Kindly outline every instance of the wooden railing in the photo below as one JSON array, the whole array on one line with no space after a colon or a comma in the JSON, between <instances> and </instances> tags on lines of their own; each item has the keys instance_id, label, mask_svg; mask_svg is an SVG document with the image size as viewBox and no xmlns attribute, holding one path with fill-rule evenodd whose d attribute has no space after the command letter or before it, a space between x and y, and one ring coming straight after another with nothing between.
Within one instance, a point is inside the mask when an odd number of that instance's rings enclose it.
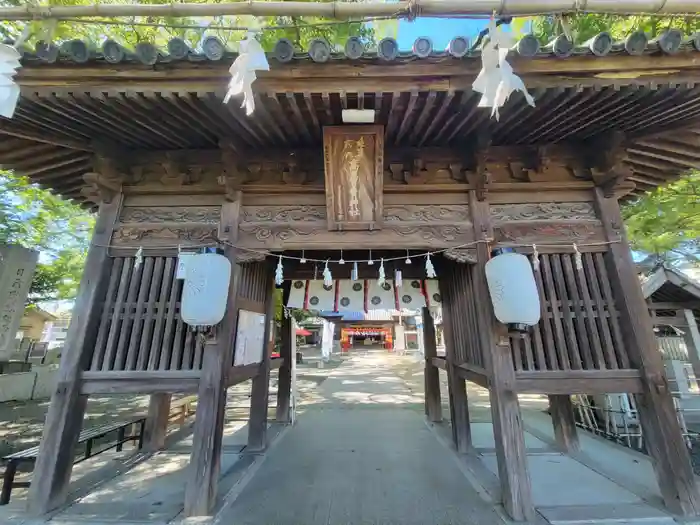
<instances>
[{"instance_id":1,"label":"wooden railing","mask_svg":"<svg viewBox=\"0 0 700 525\"><path fill-rule=\"evenodd\" d=\"M177 257L144 257L142 263L137 266L135 257L114 257L111 262L112 266L96 336L94 348L88 367L90 371L199 370L201 366L203 348L195 332L185 325L180 316L180 303L183 281L175 278Z\"/></svg>"},{"instance_id":2,"label":"wooden railing","mask_svg":"<svg viewBox=\"0 0 700 525\"><path fill-rule=\"evenodd\" d=\"M542 318L539 324L523 337L512 337L513 360L516 371L614 370L630 368L630 361L623 340L620 327L619 313L616 307L603 253L582 253L582 269L576 269L576 256L571 253L556 254L543 254L539 256L539 267L535 272L542 308Z\"/></svg>"}]
</instances>

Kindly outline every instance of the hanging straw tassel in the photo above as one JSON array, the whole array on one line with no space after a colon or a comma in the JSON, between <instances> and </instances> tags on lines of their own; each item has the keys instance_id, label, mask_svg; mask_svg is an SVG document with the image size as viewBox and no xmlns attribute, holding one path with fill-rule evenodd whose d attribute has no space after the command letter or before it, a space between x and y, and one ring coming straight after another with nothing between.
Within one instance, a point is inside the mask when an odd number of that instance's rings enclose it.
<instances>
[{"instance_id":1,"label":"hanging straw tassel","mask_svg":"<svg viewBox=\"0 0 700 525\"><path fill-rule=\"evenodd\" d=\"M384 262L382 257L379 270L378 281L378 285L381 286L386 282L386 277L385 275Z\"/></svg>"},{"instance_id":2,"label":"hanging straw tassel","mask_svg":"<svg viewBox=\"0 0 700 525\"><path fill-rule=\"evenodd\" d=\"M397 288L401 288L402 286L402 271L397 269L395 272L395 285Z\"/></svg>"},{"instance_id":3,"label":"hanging straw tassel","mask_svg":"<svg viewBox=\"0 0 700 525\"><path fill-rule=\"evenodd\" d=\"M332 286L333 285L333 281L332 277L331 272L328 266L328 261L326 261L325 266L323 272L324 285L328 287Z\"/></svg>"},{"instance_id":4,"label":"hanging straw tassel","mask_svg":"<svg viewBox=\"0 0 700 525\"><path fill-rule=\"evenodd\" d=\"M353 266L351 273L351 278L353 281L357 281L359 277L358 266L357 262L355 262L354 261Z\"/></svg>"},{"instance_id":5,"label":"hanging straw tassel","mask_svg":"<svg viewBox=\"0 0 700 525\"><path fill-rule=\"evenodd\" d=\"M427 278L434 278L436 277L436 273L431 259L430 253L429 252L426 256L425 269Z\"/></svg>"},{"instance_id":6,"label":"hanging straw tassel","mask_svg":"<svg viewBox=\"0 0 700 525\"><path fill-rule=\"evenodd\" d=\"M283 274L283 266L282 259L281 255L278 259L278 264L276 268L275 277L275 282L278 286L279 285L283 284L284 279Z\"/></svg>"}]
</instances>

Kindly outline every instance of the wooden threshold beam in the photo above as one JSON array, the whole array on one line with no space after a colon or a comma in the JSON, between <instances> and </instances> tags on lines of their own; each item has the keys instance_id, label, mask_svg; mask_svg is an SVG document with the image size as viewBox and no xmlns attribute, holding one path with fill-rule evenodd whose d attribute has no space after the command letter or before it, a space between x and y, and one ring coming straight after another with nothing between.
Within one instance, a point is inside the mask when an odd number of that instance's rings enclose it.
<instances>
[{"instance_id":1,"label":"wooden threshold beam","mask_svg":"<svg viewBox=\"0 0 700 525\"><path fill-rule=\"evenodd\" d=\"M640 393L642 389L640 372L636 370L569 370L565 371L522 371L516 372L516 385L518 393L563 394L586 394L609 393Z\"/></svg>"}]
</instances>

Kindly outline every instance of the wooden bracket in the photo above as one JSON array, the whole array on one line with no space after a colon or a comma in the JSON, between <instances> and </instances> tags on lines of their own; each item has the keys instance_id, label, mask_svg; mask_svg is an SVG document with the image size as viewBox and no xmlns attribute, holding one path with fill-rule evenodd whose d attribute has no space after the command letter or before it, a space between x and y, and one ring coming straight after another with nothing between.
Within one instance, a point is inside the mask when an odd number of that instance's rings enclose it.
<instances>
[{"instance_id":1,"label":"wooden bracket","mask_svg":"<svg viewBox=\"0 0 700 525\"><path fill-rule=\"evenodd\" d=\"M121 192L124 179L123 173L127 172L123 169L122 162L113 157L102 154L95 154L93 161L94 171L84 174L83 179L88 186L81 189L81 194L88 200L97 204L103 203L111 203L114 197Z\"/></svg>"},{"instance_id":2,"label":"wooden bracket","mask_svg":"<svg viewBox=\"0 0 700 525\"><path fill-rule=\"evenodd\" d=\"M485 201L492 181L492 177L487 167L488 149L492 142L492 138L488 132L483 132L478 134L472 154L474 169L466 172L469 183L473 185L475 189L475 194L478 201Z\"/></svg>"},{"instance_id":3,"label":"wooden bracket","mask_svg":"<svg viewBox=\"0 0 700 525\"><path fill-rule=\"evenodd\" d=\"M122 182L120 178L110 178L102 174L94 172L89 172L83 175L83 179L88 186L81 189L81 193L87 200L99 205L101 203L111 203L115 196L121 192Z\"/></svg>"},{"instance_id":4,"label":"wooden bracket","mask_svg":"<svg viewBox=\"0 0 700 525\"><path fill-rule=\"evenodd\" d=\"M452 179L459 182L463 182L466 180L466 176L465 171L461 162L449 163L449 168L450 174Z\"/></svg>"},{"instance_id":5,"label":"wooden bracket","mask_svg":"<svg viewBox=\"0 0 700 525\"><path fill-rule=\"evenodd\" d=\"M541 146L534 149L528 149L528 155L521 160L513 160L508 163L513 178L520 181L527 182L537 182L546 177L547 173L550 168L551 160L552 156L546 146Z\"/></svg>"},{"instance_id":6,"label":"wooden bracket","mask_svg":"<svg viewBox=\"0 0 700 525\"><path fill-rule=\"evenodd\" d=\"M425 160L417 158L413 160L412 170L408 171L408 170L403 172L405 182L408 184L425 184L428 179L428 171L425 167Z\"/></svg>"},{"instance_id":7,"label":"wooden bracket","mask_svg":"<svg viewBox=\"0 0 700 525\"><path fill-rule=\"evenodd\" d=\"M395 162L397 163L389 163L389 171L391 175L392 180L399 182L404 182L404 177L403 173L404 171L404 167L403 163Z\"/></svg>"},{"instance_id":8,"label":"wooden bracket","mask_svg":"<svg viewBox=\"0 0 700 525\"><path fill-rule=\"evenodd\" d=\"M282 169L282 179L285 184L304 184L307 180L308 172L299 168L299 162L300 160L293 151L286 162L286 166Z\"/></svg>"},{"instance_id":9,"label":"wooden bracket","mask_svg":"<svg viewBox=\"0 0 700 525\"><path fill-rule=\"evenodd\" d=\"M221 148L222 172L218 179L218 184L224 187L226 200L230 202L236 202L237 194L241 187L247 180L247 176L238 169L237 155L234 151L228 148Z\"/></svg>"},{"instance_id":10,"label":"wooden bracket","mask_svg":"<svg viewBox=\"0 0 700 525\"><path fill-rule=\"evenodd\" d=\"M161 183L164 185L173 186L177 186L185 184L184 161L177 155L172 152L167 152L164 159L160 164L163 170L163 174L160 179Z\"/></svg>"},{"instance_id":11,"label":"wooden bracket","mask_svg":"<svg viewBox=\"0 0 700 525\"><path fill-rule=\"evenodd\" d=\"M580 160L572 169L575 176L581 178L589 178L598 186L602 188L605 197L612 197L619 186L634 172L626 163L628 157L625 133L614 130L584 144Z\"/></svg>"},{"instance_id":12,"label":"wooden bracket","mask_svg":"<svg viewBox=\"0 0 700 525\"><path fill-rule=\"evenodd\" d=\"M478 201L485 201L493 178L487 168L485 154L476 154L477 160L475 171L467 171L467 177L470 184L474 186L475 193Z\"/></svg>"}]
</instances>

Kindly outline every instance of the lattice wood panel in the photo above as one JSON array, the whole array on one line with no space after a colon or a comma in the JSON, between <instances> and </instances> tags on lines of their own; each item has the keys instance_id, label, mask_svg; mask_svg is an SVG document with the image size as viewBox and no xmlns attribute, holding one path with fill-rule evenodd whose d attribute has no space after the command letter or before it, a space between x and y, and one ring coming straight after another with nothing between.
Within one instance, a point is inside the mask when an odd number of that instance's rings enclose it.
<instances>
[{"instance_id":1,"label":"lattice wood panel","mask_svg":"<svg viewBox=\"0 0 700 525\"><path fill-rule=\"evenodd\" d=\"M117 257L112 260L111 273L96 337L95 346L88 370L99 371L159 370L195 370L201 368L203 348L196 334L180 317L180 305L183 281L175 279L177 257L144 257L142 264L135 268L135 257Z\"/></svg>"},{"instance_id":2,"label":"lattice wood panel","mask_svg":"<svg viewBox=\"0 0 700 525\"><path fill-rule=\"evenodd\" d=\"M443 298L443 312L450 317L454 340L454 354L455 364L467 363L481 367L484 366L483 357L480 350L478 334L479 329L475 309L480 306L473 302L473 274L475 267L469 264L457 263L443 258L440 263L440 275L439 279L440 291Z\"/></svg>"},{"instance_id":3,"label":"lattice wood panel","mask_svg":"<svg viewBox=\"0 0 700 525\"><path fill-rule=\"evenodd\" d=\"M623 340L620 326L619 313L616 308L603 253L582 253L583 270L576 269L574 254L543 254L539 256L539 268L535 272L542 308L542 321L523 338L511 338L515 370L537 371L542 370L589 370L630 369L630 362Z\"/></svg>"}]
</instances>

